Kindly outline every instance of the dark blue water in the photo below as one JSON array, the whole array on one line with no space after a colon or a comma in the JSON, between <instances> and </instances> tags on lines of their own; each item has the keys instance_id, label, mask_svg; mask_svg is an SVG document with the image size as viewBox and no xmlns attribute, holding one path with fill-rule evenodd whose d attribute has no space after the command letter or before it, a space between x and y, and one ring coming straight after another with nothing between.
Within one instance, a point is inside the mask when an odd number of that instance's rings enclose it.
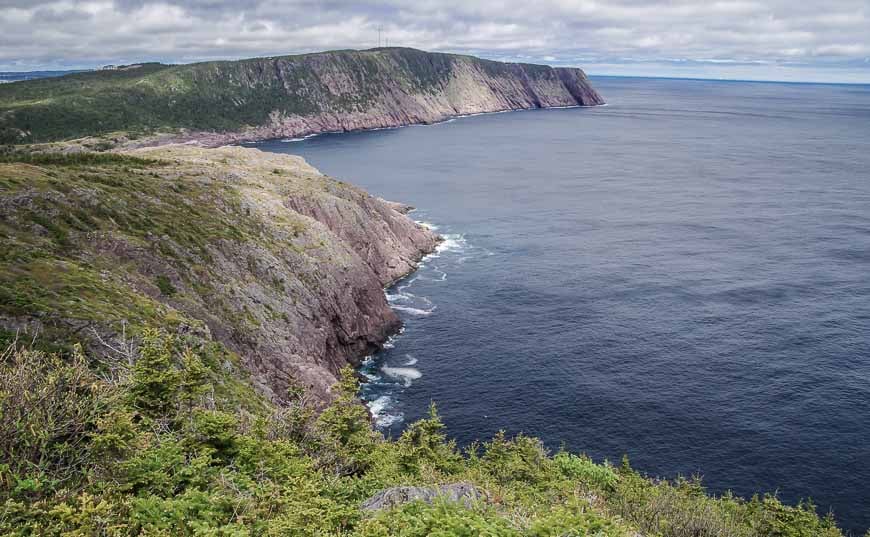
<instances>
[{"instance_id":1,"label":"dark blue water","mask_svg":"<svg viewBox=\"0 0 870 537\"><path fill-rule=\"evenodd\" d=\"M383 425L394 434L425 413L430 400L437 402L451 434L462 443L489 437L500 429L537 435L555 449L563 440L570 449L613 460L626 453L638 469L661 476L700 473L713 491L732 490L742 495L775 490L788 502L811 496L823 512L831 508L844 526L859 534L870 523L870 87L601 78L595 80L609 107L521 112L472 117L434 126L316 137L299 143L269 142L259 148L302 155L324 172L361 185L374 194L419 206L416 218L432 223L451 240L416 273L388 293L406 324L405 332L365 367L373 381L363 389Z\"/></svg>"},{"instance_id":2,"label":"dark blue water","mask_svg":"<svg viewBox=\"0 0 870 537\"><path fill-rule=\"evenodd\" d=\"M0 84L5 83L51 77L63 76L68 74L85 72L81 70L66 70L64 71L40 71L18 72L0 72Z\"/></svg>"}]
</instances>

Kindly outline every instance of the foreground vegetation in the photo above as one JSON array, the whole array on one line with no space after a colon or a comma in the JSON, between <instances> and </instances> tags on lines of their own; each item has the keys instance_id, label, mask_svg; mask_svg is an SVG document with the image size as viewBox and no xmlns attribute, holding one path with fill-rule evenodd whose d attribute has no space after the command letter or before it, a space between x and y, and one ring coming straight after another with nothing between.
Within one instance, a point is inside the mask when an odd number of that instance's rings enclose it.
<instances>
[{"instance_id":1,"label":"foreground vegetation","mask_svg":"<svg viewBox=\"0 0 870 537\"><path fill-rule=\"evenodd\" d=\"M147 329L135 348L112 365L88 360L78 349L62 356L10 346L0 361L0 535L300 535L421 536L431 535L628 536L632 535L691 536L758 536L809 537L841 535L831 520L819 518L810 504L788 508L772 497L743 500L729 496L713 499L695 480L650 481L624 463L617 467L565 452L549 454L535 438L500 436L460 453L444 436L444 427L433 408L429 418L411 425L398 440L386 440L371 428L366 410L355 401L356 384L352 370L346 370L336 402L319 415L307 404L304 392L290 391L284 406L272 406L250 390L242 399L227 399L214 385L222 381L225 351L216 345L204 346L159 330ZM379 512L363 512L361 503L381 489L399 484L425 485L468 482L485 491L487 499L472 503L437 501L432 504L413 502Z\"/></svg>"}]
</instances>

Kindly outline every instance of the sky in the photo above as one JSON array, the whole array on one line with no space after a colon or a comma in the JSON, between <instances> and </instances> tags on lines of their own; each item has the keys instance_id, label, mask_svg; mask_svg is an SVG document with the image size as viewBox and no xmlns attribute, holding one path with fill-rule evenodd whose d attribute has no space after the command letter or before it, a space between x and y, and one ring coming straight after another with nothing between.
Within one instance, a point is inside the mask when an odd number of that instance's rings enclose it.
<instances>
[{"instance_id":1,"label":"sky","mask_svg":"<svg viewBox=\"0 0 870 537\"><path fill-rule=\"evenodd\" d=\"M150 61L177 63L290 54L341 48L370 48L378 45L407 46L432 51L467 53L491 59L583 67L590 75L658 76L768 80L870 83L870 0L367 0L361 1L317 0L0 0L0 71L85 68Z\"/></svg>"}]
</instances>

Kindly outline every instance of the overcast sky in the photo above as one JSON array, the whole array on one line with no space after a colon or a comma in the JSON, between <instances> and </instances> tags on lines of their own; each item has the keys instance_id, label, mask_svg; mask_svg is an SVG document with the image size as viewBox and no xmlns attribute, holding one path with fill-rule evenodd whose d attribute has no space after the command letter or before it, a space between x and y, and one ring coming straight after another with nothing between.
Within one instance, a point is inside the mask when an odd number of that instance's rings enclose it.
<instances>
[{"instance_id":1,"label":"overcast sky","mask_svg":"<svg viewBox=\"0 0 870 537\"><path fill-rule=\"evenodd\" d=\"M487 58L582 66L591 74L608 74L850 82L870 82L870 0L480 0L377 0L353 2L338 0L106 0L86 1L0 0L0 70L17 71L40 69L89 68L106 64L153 60L176 63L294 53L337 48L368 48L378 45L378 26L383 44L414 47L428 50L470 53Z\"/></svg>"}]
</instances>

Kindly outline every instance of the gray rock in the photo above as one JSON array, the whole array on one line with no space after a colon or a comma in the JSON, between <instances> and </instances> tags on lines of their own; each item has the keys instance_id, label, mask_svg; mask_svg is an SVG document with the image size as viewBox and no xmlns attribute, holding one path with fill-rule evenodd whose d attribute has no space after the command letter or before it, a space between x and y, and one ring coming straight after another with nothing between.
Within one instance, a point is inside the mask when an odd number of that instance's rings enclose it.
<instances>
[{"instance_id":1,"label":"gray rock","mask_svg":"<svg viewBox=\"0 0 870 537\"><path fill-rule=\"evenodd\" d=\"M476 501L486 501L487 494L468 482L461 482L435 487L424 487L402 486L388 488L378 493L364 502L360 508L371 511L391 508L406 503L418 500L431 504L437 498L442 498L455 502L461 502L469 507Z\"/></svg>"}]
</instances>

